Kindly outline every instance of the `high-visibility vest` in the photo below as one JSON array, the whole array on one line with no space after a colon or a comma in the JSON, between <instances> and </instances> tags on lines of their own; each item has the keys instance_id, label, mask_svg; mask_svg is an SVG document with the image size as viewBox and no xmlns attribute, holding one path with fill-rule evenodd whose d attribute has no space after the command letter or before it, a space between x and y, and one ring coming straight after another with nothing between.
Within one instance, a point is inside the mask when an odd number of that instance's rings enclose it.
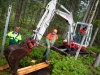
<instances>
[{"instance_id":1,"label":"high-visibility vest","mask_svg":"<svg viewBox=\"0 0 100 75\"><path fill-rule=\"evenodd\" d=\"M54 39L57 40L58 38L58 36L56 35L53 36L52 33L50 33L46 36L50 41Z\"/></svg>"},{"instance_id":2,"label":"high-visibility vest","mask_svg":"<svg viewBox=\"0 0 100 75\"><path fill-rule=\"evenodd\" d=\"M15 38L14 35L14 31L12 31L8 33L7 36L8 38L9 36L10 42L9 40L10 45L13 44L18 44L22 39L20 34L19 32Z\"/></svg>"}]
</instances>

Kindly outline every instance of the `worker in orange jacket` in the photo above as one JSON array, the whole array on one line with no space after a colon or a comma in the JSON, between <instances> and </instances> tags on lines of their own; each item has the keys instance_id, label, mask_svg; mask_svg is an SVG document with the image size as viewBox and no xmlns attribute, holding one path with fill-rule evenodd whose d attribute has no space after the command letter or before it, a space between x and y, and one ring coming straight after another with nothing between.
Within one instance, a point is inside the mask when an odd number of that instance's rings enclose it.
<instances>
[{"instance_id":1,"label":"worker in orange jacket","mask_svg":"<svg viewBox=\"0 0 100 75\"><path fill-rule=\"evenodd\" d=\"M80 37L77 39L79 39L78 42L81 43L83 36L87 34L86 30L87 28L88 27L84 27L78 31L80 32ZM84 44L84 43L83 42L83 44Z\"/></svg>"},{"instance_id":2,"label":"worker in orange jacket","mask_svg":"<svg viewBox=\"0 0 100 75\"><path fill-rule=\"evenodd\" d=\"M53 31L46 36L46 41L47 47L44 53L45 58L45 62L48 63L50 61L48 61L50 49L50 47L52 47L57 39L58 39L57 33L57 29L53 29Z\"/></svg>"},{"instance_id":3,"label":"worker in orange jacket","mask_svg":"<svg viewBox=\"0 0 100 75\"><path fill-rule=\"evenodd\" d=\"M78 31L82 34L84 34L87 28L88 27L85 27L81 29Z\"/></svg>"}]
</instances>

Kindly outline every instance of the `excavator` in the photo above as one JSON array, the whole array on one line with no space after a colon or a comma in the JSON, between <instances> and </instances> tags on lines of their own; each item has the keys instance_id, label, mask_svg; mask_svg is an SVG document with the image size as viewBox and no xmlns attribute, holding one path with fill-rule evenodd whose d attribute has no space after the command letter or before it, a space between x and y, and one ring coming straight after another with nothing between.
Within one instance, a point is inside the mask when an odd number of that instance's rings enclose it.
<instances>
[{"instance_id":1,"label":"excavator","mask_svg":"<svg viewBox=\"0 0 100 75\"><path fill-rule=\"evenodd\" d=\"M48 27L49 27L50 23L54 16L56 14L60 16L66 20L67 22L68 20L69 25L68 29L70 30L68 31L66 39L63 41L63 45L67 48L73 49L71 48L77 49L79 44L81 44L74 40L78 34L78 30L79 28L84 26L88 26L88 24L86 23L77 22L76 24L74 23L72 13L67 10L64 6L58 3L58 0L52 0L47 4L46 9L38 24L37 25L36 29L34 30L32 31L34 31L31 37L27 38L21 42L22 43L15 45L17 44L15 44L8 46L8 47L4 52L6 58L11 69L14 73L16 73L19 65L19 61L26 56L30 55L30 53L36 45L37 47L40 41L43 36L43 35ZM92 31L92 23L90 27L91 28L89 28L87 36L85 41L82 47L83 50L88 46L90 39ZM56 8L57 4L64 10L64 12L59 10L59 9Z\"/></svg>"},{"instance_id":2,"label":"excavator","mask_svg":"<svg viewBox=\"0 0 100 75\"><path fill-rule=\"evenodd\" d=\"M85 51L88 46L91 39L92 29L93 29L93 25L91 23L90 26L88 23L80 22L76 22L78 23L73 23L76 25L72 27L70 24L68 29L70 30L68 30L66 38L63 40L62 45L54 45L51 49L55 50L55 51L59 52L64 55L70 54L71 55L75 55L76 53L76 52L81 44L82 39L85 34L82 34L81 34L79 30L85 27L86 29L88 26L89 25L88 33L87 31L86 35L88 36L86 36L81 48L80 52L79 53L79 54L84 55L85 54L89 54L89 53Z\"/></svg>"}]
</instances>

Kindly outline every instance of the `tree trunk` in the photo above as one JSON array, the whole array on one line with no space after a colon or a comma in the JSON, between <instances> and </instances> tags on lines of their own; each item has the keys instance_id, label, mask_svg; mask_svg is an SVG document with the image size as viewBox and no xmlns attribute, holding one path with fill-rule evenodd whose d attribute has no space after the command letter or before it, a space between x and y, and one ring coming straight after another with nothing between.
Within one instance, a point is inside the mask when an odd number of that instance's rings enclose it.
<instances>
[{"instance_id":1,"label":"tree trunk","mask_svg":"<svg viewBox=\"0 0 100 75\"><path fill-rule=\"evenodd\" d=\"M97 9L97 11L95 17L96 18L98 16L100 9Z\"/></svg>"},{"instance_id":2,"label":"tree trunk","mask_svg":"<svg viewBox=\"0 0 100 75\"><path fill-rule=\"evenodd\" d=\"M96 17L96 19L100 19L100 3L99 1L98 11Z\"/></svg>"},{"instance_id":3,"label":"tree trunk","mask_svg":"<svg viewBox=\"0 0 100 75\"><path fill-rule=\"evenodd\" d=\"M93 37L91 41L90 46L92 46L96 36L99 29L99 27L97 27Z\"/></svg>"},{"instance_id":4,"label":"tree trunk","mask_svg":"<svg viewBox=\"0 0 100 75\"><path fill-rule=\"evenodd\" d=\"M4 34L2 42L2 46L1 55L3 55L4 51L5 42L7 33L9 20L11 12L11 10L12 6L10 5L9 4L8 11L6 21L5 25Z\"/></svg>"},{"instance_id":5,"label":"tree trunk","mask_svg":"<svg viewBox=\"0 0 100 75\"><path fill-rule=\"evenodd\" d=\"M23 7L24 5L23 10L22 17L22 21L23 23L25 19L26 7L28 3L28 2L29 1L25 0L24 4Z\"/></svg>"},{"instance_id":6,"label":"tree trunk","mask_svg":"<svg viewBox=\"0 0 100 75\"><path fill-rule=\"evenodd\" d=\"M1 19L4 19L5 18L4 16L5 16L5 13L6 13L6 7L4 5L7 5L7 0L3 0L2 4L3 3L2 5L0 5L3 8L1 9L2 11L1 11L1 15L0 15ZM5 4L3 5L3 4Z\"/></svg>"},{"instance_id":7,"label":"tree trunk","mask_svg":"<svg viewBox=\"0 0 100 75\"><path fill-rule=\"evenodd\" d=\"M18 6L16 12L14 23L15 28L16 27L20 17L22 7L23 1L24 0L19 0Z\"/></svg>"},{"instance_id":8,"label":"tree trunk","mask_svg":"<svg viewBox=\"0 0 100 75\"><path fill-rule=\"evenodd\" d=\"M83 19L83 22L86 22L87 18L89 14L90 8L91 10L92 1L94 0L91 0L86 11L85 15Z\"/></svg>"},{"instance_id":9,"label":"tree trunk","mask_svg":"<svg viewBox=\"0 0 100 75\"><path fill-rule=\"evenodd\" d=\"M40 14L40 18L42 16L45 9L42 9ZM47 0L44 0L43 5L45 8Z\"/></svg>"},{"instance_id":10,"label":"tree trunk","mask_svg":"<svg viewBox=\"0 0 100 75\"><path fill-rule=\"evenodd\" d=\"M34 13L32 11L32 16L30 16L30 20L29 24L28 31L30 31L32 27L32 22L33 18L34 14L33 16Z\"/></svg>"},{"instance_id":11,"label":"tree trunk","mask_svg":"<svg viewBox=\"0 0 100 75\"><path fill-rule=\"evenodd\" d=\"M87 29L88 30L91 23L95 14L99 1L100 0L97 0L97 1L94 8L92 15L89 21L89 24L86 31L87 33ZM75 56L75 60L77 60L80 50L82 46L86 36L85 34L82 39L81 43L77 51Z\"/></svg>"},{"instance_id":12,"label":"tree trunk","mask_svg":"<svg viewBox=\"0 0 100 75\"><path fill-rule=\"evenodd\" d=\"M1 18L4 19L5 11L7 9L3 8L2 7Z\"/></svg>"},{"instance_id":13,"label":"tree trunk","mask_svg":"<svg viewBox=\"0 0 100 75\"><path fill-rule=\"evenodd\" d=\"M96 59L96 60L93 65L94 68L98 67L100 63L100 53L99 53Z\"/></svg>"},{"instance_id":14,"label":"tree trunk","mask_svg":"<svg viewBox=\"0 0 100 75\"><path fill-rule=\"evenodd\" d=\"M89 21L92 15L93 8L95 4L95 2L97 1L93 0L91 2L90 8L91 7L89 11L89 12L86 22L89 23Z\"/></svg>"},{"instance_id":15,"label":"tree trunk","mask_svg":"<svg viewBox=\"0 0 100 75\"><path fill-rule=\"evenodd\" d=\"M70 10L73 14L74 11L73 8L75 7L74 0L71 0L71 5Z\"/></svg>"}]
</instances>

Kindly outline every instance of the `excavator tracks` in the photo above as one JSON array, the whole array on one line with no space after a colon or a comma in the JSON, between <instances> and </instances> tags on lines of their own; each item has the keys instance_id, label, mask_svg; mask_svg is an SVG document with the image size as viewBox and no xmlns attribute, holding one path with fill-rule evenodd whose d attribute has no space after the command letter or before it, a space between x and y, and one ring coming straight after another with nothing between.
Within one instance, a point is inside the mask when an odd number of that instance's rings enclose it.
<instances>
[{"instance_id":1,"label":"excavator tracks","mask_svg":"<svg viewBox=\"0 0 100 75\"><path fill-rule=\"evenodd\" d=\"M77 50L75 50L67 49L65 46L61 45L54 45L51 49L57 52L61 53L61 54L66 56L67 54L74 55L76 54ZM84 51L81 50L79 54L82 55L86 55L91 53L87 52L85 51L87 50Z\"/></svg>"}]
</instances>

